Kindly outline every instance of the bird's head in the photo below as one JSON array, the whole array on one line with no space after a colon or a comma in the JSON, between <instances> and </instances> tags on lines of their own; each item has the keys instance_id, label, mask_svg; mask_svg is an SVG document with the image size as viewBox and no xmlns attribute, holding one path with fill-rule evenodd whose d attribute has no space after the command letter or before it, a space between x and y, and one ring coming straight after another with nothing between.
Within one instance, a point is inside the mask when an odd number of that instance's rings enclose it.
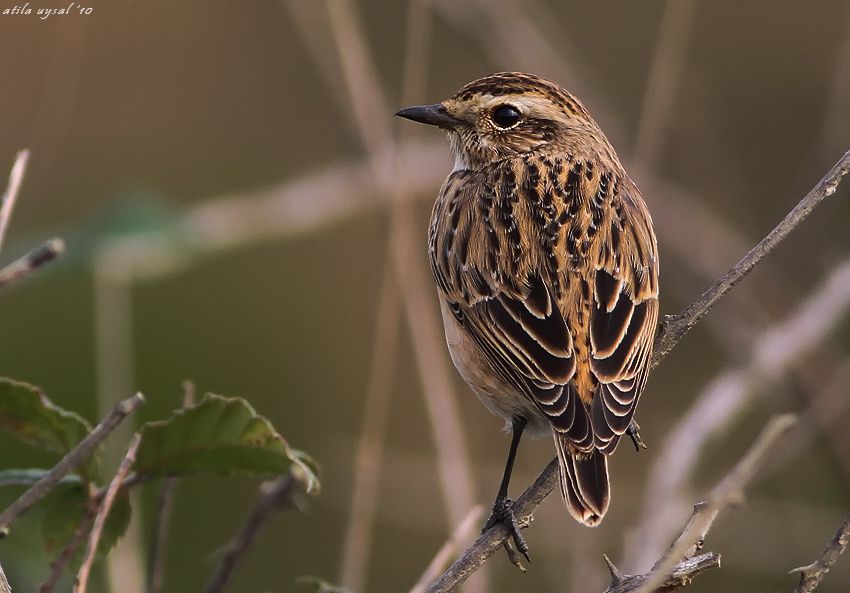
<instances>
[{"instance_id":1,"label":"bird's head","mask_svg":"<svg viewBox=\"0 0 850 593\"><path fill-rule=\"evenodd\" d=\"M580 102L558 85L529 74L507 72L494 74L469 83L463 87L452 97L438 104L411 107L398 111L396 115L419 122L440 127L448 133L455 158L455 169L479 168L500 160L526 153L543 151L554 148L563 151L583 152L587 147L600 145L609 146L606 139Z\"/></svg>"}]
</instances>

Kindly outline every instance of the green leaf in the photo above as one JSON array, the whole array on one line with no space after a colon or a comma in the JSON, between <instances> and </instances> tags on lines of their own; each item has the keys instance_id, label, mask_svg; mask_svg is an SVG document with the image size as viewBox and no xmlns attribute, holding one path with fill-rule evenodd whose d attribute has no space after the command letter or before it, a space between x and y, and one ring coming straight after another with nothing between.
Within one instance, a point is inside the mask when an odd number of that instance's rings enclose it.
<instances>
[{"instance_id":1,"label":"green leaf","mask_svg":"<svg viewBox=\"0 0 850 593\"><path fill-rule=\"evenodd\" d=\"M293 463L297 464L303 480L314 490L317 486L315 464L302 453L292 451L268 420L258 415L243 398L226 398L208 393L200 403L174 412L169 420L149 423L141 429L142 439L133 469L141 475L178 475L200 471L224 474L243 472L259 475L281 474L289 469Z\"/></svg>"},{"instance_id":2,"label":"green leaf","mask_svg":"<svg viewBox=\"0 0 850 593\"><path fill-rule=\"evenodd\" d=\"M289 449L291 458L295 464L293 471L295 475L304 485L307 493L314 494L318 494L320 487L320 483L319 479L320 469L316 461L304 452L293 449Z\"/></svg>"},{"instance_id":3,"label":"green leaf","mask_svg":"<svg viewBox=\"0 0 850 593\"><path fill-rule=\"evenodd\" d=\"M34 484L47 474L49 470L37 468L30 469L13 469L0 471L0 486L29 486ZM82 479L79 475L69 474L60 479L60 484L82 484Z\"/></svg>"},{"instance_id":4,"label":"green leaf","mask_svg":"<svg viewBox=\"0 0 850 593\"><path fill-rule=\"evenodd\" d=\"M88 502L87 489L81 485L58 486L43 502L46 506L42 521L42 534L48 553L56 557L70 544L77 529L86 515ZM119 491L107 516L96 553L100 556L106 555L125 532L129 524L131 512L129 498L126 492ZM69 567L74 574L82 560L88 540L88 533L79 546L74 550Z\"/></svg>"},{"instance_id":5,"label":"green leaf","mask_svg":"<svg viewBox=\"0 0 850 593\"><path fill-rule=\"evenodd\" d=\"M65 455L90 432L91 427L84 419L75 413L64 410L51 402L39 388L27 384L0 378L0 426L27 444L45 450Z\"/></svg>"}]
</instances>

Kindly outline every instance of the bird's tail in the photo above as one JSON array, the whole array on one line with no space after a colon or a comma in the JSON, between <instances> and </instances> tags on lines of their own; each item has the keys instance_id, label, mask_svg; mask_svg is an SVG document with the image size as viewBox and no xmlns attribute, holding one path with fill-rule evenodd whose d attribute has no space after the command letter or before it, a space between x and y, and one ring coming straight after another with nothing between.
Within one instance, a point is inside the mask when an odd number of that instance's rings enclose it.
<instances>
[{"instance_id":1,"label":"bird's tail","mask_svg":"<svg viewBox=\"0 0 850 593\"><path fill-rule=\"evenodd\" d=\"M569 511L577 521L591 527L598 525L607 511L610 500L610 490L606 455L595 449L588 454L571 451L571 444L566 435L554 433L559 463L559 475L562 494Z\"/></svg>"}]
</instances>

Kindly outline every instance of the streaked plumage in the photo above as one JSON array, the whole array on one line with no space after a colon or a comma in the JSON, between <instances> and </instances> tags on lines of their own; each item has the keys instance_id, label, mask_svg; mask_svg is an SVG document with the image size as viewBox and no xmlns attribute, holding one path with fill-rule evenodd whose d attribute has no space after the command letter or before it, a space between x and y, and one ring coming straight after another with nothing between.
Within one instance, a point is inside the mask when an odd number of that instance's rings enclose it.
<instances>
[{"instance_id":1,"label":"streaked plumage","mask_svg":"<svg viewBox=\"0 0 850 593\"><path fill-rule=\"evenodd\" d=\"M446 129L456 163L434 206L428 240L432 269L438 289L449 348L458 371L491 411L504 417L515 430L553 434L560 465L562 494L573 517L587 525L597 525L606 512L610 500L606 459L629 426L646 379L658 312L658 262L656 241L646 206L607 139L579 101L557 85L528 74L500 73L467 84L453 97L440 104L401 110L398 115Z\"/></svg>"}]
</instances>

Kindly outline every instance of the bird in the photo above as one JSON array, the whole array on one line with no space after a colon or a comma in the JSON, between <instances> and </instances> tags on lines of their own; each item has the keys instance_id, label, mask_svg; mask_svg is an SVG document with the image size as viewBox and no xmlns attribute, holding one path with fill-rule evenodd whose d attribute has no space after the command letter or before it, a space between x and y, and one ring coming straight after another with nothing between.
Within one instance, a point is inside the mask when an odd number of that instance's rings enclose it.
<instances>
[{"instance_id":1,"label":"bird","mask_svg":"<svg viewBox=\"0 0 850 593\"><path fill-rule=\"evenodd\" d=\"M428 235L428 254L438 294L449 352L460 375L490 411L503 418L512 435L508 459L493 509L483 531L504 522L517 549L530 559L507 493L519 442L523 433L552 436L557 454L560 489L569 512L580 524L597 527L609 508L610 490L607 459L624 433L641 445L632 416L647 380L658 315L658 249L649 210L605 135L579 100L559 85L528 73L501 72L472 81L442 103L403 108L394 115L445 130L455 162L434 204Z\"/></svg>"}]
</instances>

